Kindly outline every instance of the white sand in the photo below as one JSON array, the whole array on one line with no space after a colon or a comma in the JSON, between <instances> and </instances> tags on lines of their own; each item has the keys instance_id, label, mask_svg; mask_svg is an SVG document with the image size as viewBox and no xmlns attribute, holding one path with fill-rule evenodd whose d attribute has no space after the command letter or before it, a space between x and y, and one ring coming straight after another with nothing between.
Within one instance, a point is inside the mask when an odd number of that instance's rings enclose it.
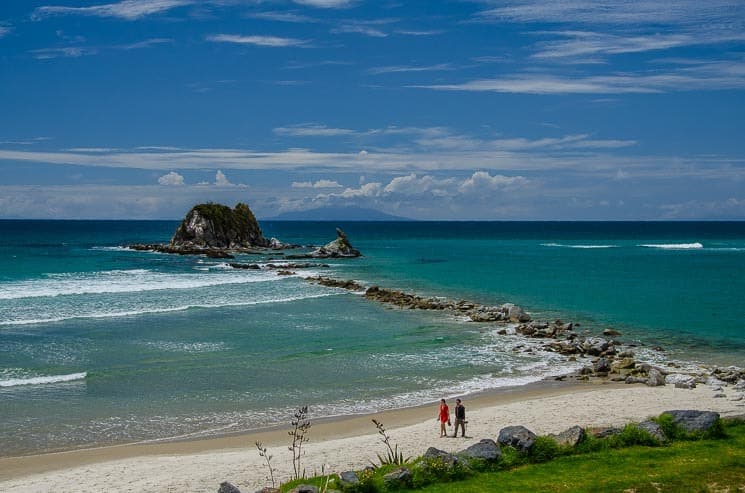
<instances>
[{"instance_id":1,"label":"white sand","mask_svg":"<svg viewBox=\"0 0 745 493\"><path fill-rule=\"evenodd\" d=\"M692 390L635 386L597 386L582 389L572 388L558 392L539 392L506 399L486 396L463 401L468 410L468 438L438 438L439 426L435 419L436 406L411 410L408 417L387 413L380 415L393 440L406 455L420 455L430 446L453 452L461 450L483 438L495 439L501 428L510 425L524 425L538 434L561 431L573 425L590 426L622 425L675 409L692 409L716 411L725 416L745 414L745 400L732 400L739 394L730 388L724 388L727 398L713 398L715 393L708 385ZM247 435L231 442L245 444L240 448L223 448L196 452L189 451L188 444L172 444L176 451L165 455L152 455L152 451L131 446L126 453L131 457L110 459L110 452L117 448L105 448L83 457L79 452L0 460L0 492L84 492L88 491L175 492L215 492L222 481L230 481L244 492L252 492L268 484L268 470L253 445L256 435ZM313 425L302 461L309 475L320 472L322 464L331 472L361 469L385 449L368 417L358 419L353 425L342 422ZM287 447L290 437L283 431L261 437L267 443L276 442L270 449L276 477L281 480L290 479L292 469L291 455ZM208 448L226 443L217 441L201 444Z\"/></svg>"}]
</instances>

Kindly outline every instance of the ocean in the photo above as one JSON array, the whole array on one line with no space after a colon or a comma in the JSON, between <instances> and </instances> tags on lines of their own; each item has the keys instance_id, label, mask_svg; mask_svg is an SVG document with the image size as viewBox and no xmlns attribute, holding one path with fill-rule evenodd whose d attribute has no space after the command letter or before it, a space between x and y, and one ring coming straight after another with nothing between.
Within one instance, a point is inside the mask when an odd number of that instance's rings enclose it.
<instances>
[{"instance_id":1,"label":"ocean","mask_svg":"<svg viewBox=\"0 0 745 493\"><path fill-rule=\"evenodd\" d=\"M621 331L623 341L641 345L636 354L660 363L744 365L745 357L745 222L261 222L266 236L297 244L323 244L335 238L335 225L343 228L363 258L321 260L329 265L300 270L293 276L278 276L275 271L234 269L223 260L127 250L125 244L167 242L179 223L172 221L0 221L0 457L104 445L215 436L288 423L294 409L309 404L312 418L354 414L415 405L486 390L529 383L578 368L583 364L540 349L540 343L498 333L501 325L472 323L438 312L391 309L348 291L306 282L305 276L322 275L427 295L471 300L486 304L517 303L537 319L578 321L582 332L596 335L609 326ZM239 255L234 262L257 263L283 262L279 251L263 255ZM534 351L516 350L532 344Z\"/></svg>"}]
</instances>

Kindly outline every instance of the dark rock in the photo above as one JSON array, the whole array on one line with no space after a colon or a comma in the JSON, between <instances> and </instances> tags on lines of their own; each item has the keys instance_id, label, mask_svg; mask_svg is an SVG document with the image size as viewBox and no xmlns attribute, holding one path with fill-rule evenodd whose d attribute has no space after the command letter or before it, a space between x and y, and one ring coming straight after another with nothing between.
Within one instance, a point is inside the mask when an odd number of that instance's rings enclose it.
<instances>
[{"instance_id":1,"label":"dark rock","mask_svg":"<svg viewBox=\"0 0 745 493\"><path fill-rule=\"evenodd\" d=\"M493 461L501 459L502 453L500 447L494 440L488 439L482 439L477 443L458 453L458 454L469 458L480 459L488 461Z\"/></svg>"},{"instance_id":2,"label":"dark rock","mask_svg":"<svg viewBox=\"0 0 745 493\"><path fill-rule=\"evenodd\" d=\"M607 358L601 358L596 362L595 363L593 368L596 373L598 373L603 372L607 374L611 369L611 365Z\"/></svg>"},{"instance_id":3,"label":"dark rock","mask_svg":"<svg viewBox=\"0 0 745 493\"><path fill-rule=\"evenodd\" d=\"M290 493L318 493L319 491L317 487L313 485L301 484L292 489L287 492Z\"/></svg>"},{"instance_id":4,"label":"dark rock","mask_svg":"<svg viewBox=\"0 0 745 493\"><path fill-rule=\"evenodd\" d=\"M362 254L352 246L344 232L340 229L336 227L337 238L331 242L310 253L311 258L327 258L350 257L358 257Z\"/></svg>"},{"instance_id":5,"label":"dark rock","mask_svg":"<svg viewBox=\"0 0 745 493\"><path fill-rule=\"evenodd\" d=\"M711 430L720 417L719 413L708 411L686 410L673 410L671 411L665 411L662 415L669 415L673 417L673 422L687 433L704 433Z\"/></svg>"},{"instance_id":6,"label":"dark rock","mask_svg":"<svg viewBox=\"0 0 745 493\"><path fill-rule=\"evenodd\" d=\"M359 483L359 479L357 475L354 471L344 471L339 476L340 480L343 486L353 485Z\"/></svg>"},{"instance_id":7,"label":"dark rock","mask_svg":"<svg viewBox=\"0 0 745 493\"><path fill-rule=\"evenodd\" d=\"M633 376L629 376L625 378L625 383L628 384L647 383L648 379L646 378L642 378Z\"/></svg>"},{"instance_id":8,"label":"dark rock","mask_svg":"<svg viewBox=\"0 0 745 493\"><path fill-rule=\"evenodd\" d=\"M575 447L585 439L586 433L582 427L578 426L574 426L558 434L550 434L549 437L553 439L561 446Z\"/></svg>"},{"instance_id":9,"label":"dark rock","mask_svg":"<svg viewBox=\"0 0 745 493\"><path fill-rule=\"evenodd\" d=\"M306 280L320 284L324 286L341 288L354 291L360 291L364 289L363 286L354 281L350 280L338 280L326 277L319 276L317 277L310 277L306 278Z\"/></svg>"},{"instance_id":10,"label":"dark rock","mask_svg":"<svg viewBox=\"0 0 745 493\"><path fill-rule=\"evenodd\" d=\"M608 438L612 436L620 434L622 431L622 429L614 427L607 427L605 428L601 428L592 432L593 436L597 438L602 438L600 439Z\"/></svg>"},{"instance_id":11,"label":"dark rock","mask_svg":"<svg viewBox=\"0 0 745 493\"><path fill-rule=\"evenodd\" d=\"M648 378L645 384L651 387L660 386L665 386L665 377L662 372L655 368L651 368L648 373Z\"/></svg>"},{"instance_id":12,"label":"dark rock","mask_svg":"<svg viewBox=\"0 0 745 493\"><path fill-rule=\"evenodd\" d=\"M241 493L239 489L235 486L228 482L222 482L219 487L218 492L219 493Z\"/></svg>"},{"instance_id":13,"label":"dark rock","mask_svg":"<svg viewBox=\"0 0 745 493\"><path fill-rule=\"evenodd\" d=\"M425 453L424 452L423 458L428 459L432 459L439 460L449 467L452 467L460 461L456 455L440 450L434 447L429 447Z\"/></svg>"},{"instance_id":14,"label":"dark rock","mask_svg":"<svg viewBox=\"0 0 745 493\"><path fill-rule=\"evenodd\" d=\"M237 269L252 270L259 270L261 267L257 264L232 263L227 264L233 268Z\"/></svg>"},{"instance_id":15,"label":"dark rock","mask_svg":"<svg viewBox=\"0 0 745 493\"><path fill-rule=\"evenodd\" d=\"M510 426L501 429L497 440L499 444L511 446L521 452L526 453L530 451L535 443L536 437L534 433L523 426Z\"/></svg>"},{"instance_id":16,"label":"dark rock","mask_svg":"<svg viewBox=\"0 0 745 493\"><path fill-rule=\"evenodd\" d=\"M399 468L385 475L384 475L383 479L386 486L390 488L400 488L406 486L408 486L411 481L412 477L411 471L407 468Z\"/></svg>"},{"instance_id":17,"label":"dark rock","mask_svg":"<svg viewBox=\"0 0 745 493\"><path fill-rule=\"evenodd\" d=\"M233 259L236 258L232 255L224 251L218 250L209 250L205 252L206 257L214 259Z\"/></svg>"},{"instance_id":18,"label":"dark rock","mask_svg":"<svg viewBox=\"0 0 745 493\"><path fill-rule=\"evenodd\" d=\"M269 487L265 487L255 492L258 493L281 493L281 490L278 488Z\"/></svg>"},{"instance_id":19,"label":"dark rock","mask_svg":"<svg viewBox=\"0 0 745 493\"><path fill-rule=\"evenodd\" d=\"M603 330L603 335L606 336L612 337L621 335L622 334L618 331L612 328L605 328L607 329Z\"/></svg>"},{"instance_id":20,"label":"dark rock","mask_svg":"<svg viewBox=\"0 0 745 493\"><path fill-rule=\"evenodd\" d=\"M660 443L664 443L667 441L667 437L659 424L651 420L647 420L637 424L637 427L647 432Z\"/></svg>"}]
</instances>

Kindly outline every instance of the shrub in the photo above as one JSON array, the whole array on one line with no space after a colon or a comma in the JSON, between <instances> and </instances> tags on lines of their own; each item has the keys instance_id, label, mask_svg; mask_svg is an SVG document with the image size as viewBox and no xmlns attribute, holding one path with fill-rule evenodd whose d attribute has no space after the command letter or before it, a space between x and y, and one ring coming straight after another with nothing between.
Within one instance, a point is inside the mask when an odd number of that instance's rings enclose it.
<instances>
[{"instance_id":1,"label":"shrub","mask_svg":"<svg viewBox=\"0 0 745 493\"><path fill-rule=\"evenodd\" d=\"M640 428L635 424L627 424L620 434L612 436L608 440L610 446L614 448L623 447L628 447L636 445L649 446L656 446L660 445L659 441L648 432Z\"/></svg>"},{"instance_id":2,"label":"shrub","mask_svg":"<svg viewBox=\"0 0 745 493\"><path fill-rule=\"evenodd\" d=\"M471 469L460 460L452 464L438 457L433 457L427 458L421 457L412 469L414 487L421 487L433 483L451 482L463 479L471 473Z\"/></svg>"},{"instance_id":3,"label":"shrub","mask_svg":"<svg viewBox=\"0 0 745 493\"><path fill-rule=\"evenodd\" d=\"M550 461L560 454L560 447L554 439L546 436L538 436L536 439L534 444L529 453L529 458L531 462L537 463Z\"/></svg>"}]
</instances>

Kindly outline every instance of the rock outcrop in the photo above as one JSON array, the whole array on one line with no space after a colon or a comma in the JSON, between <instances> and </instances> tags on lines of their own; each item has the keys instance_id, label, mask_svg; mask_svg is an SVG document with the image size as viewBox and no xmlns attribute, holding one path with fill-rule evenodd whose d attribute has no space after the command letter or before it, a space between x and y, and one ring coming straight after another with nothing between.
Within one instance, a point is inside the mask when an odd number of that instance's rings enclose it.
<instances>
[{"instance_id":1,"label":"rock outcrop","mask_svg":"<svg viewBox=\"0 0 745 493\"><path fill-rule=\"evenodd\" d=\"M253 213L246 204L240 203L232 209L224 205L207 203L194 206L187 214L177 229L170 243L170 247L181 248L224 249L242 249L258 247L265 248L271 246L271 241L264 238L262 231Z\"/></svg>"},{"instance_id":2,"label":"rock outcrop","mask_svg":"<svg viewBox=\"0 0 745 493\"><path fill-rule=\"evenodd\" d=\"M315 250L308 255L313 258L328 258L351 257L357 257L361 256L360 251L354 248L349 241L347 236L340 228L336 228L337 238L325 245Z\"/></svg>"}]
</instances>

